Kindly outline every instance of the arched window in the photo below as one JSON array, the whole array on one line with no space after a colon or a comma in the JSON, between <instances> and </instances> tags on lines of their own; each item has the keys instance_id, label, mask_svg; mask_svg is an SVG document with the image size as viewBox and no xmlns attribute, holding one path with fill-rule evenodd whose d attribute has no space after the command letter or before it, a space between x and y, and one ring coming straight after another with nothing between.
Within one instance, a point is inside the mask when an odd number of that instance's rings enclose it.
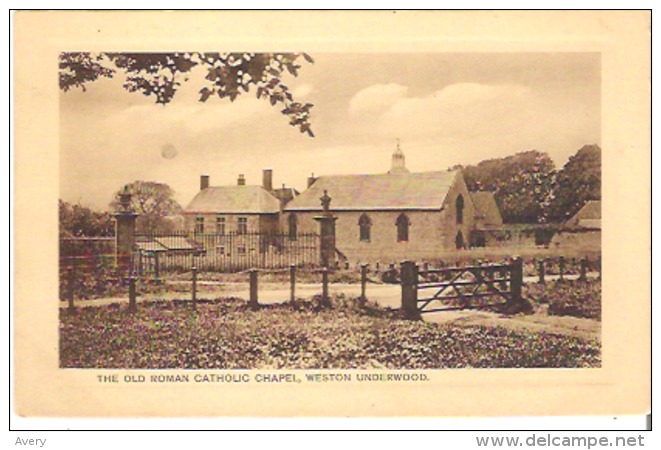
<instances>
[{"instance_id":1,"label":"arched window","mask_svg":"<svg viewBox=\"0 0 661 450\"><path fill-rule=\"evenodd\" d=\"M291 213L288 218L288 229L289 239L292 240L297 240L297 218L296 214L292 213Z\"/></svg>"},{"instance_id":2,"label":"arched window","mask_svg":"<svg viewBox=\"0 0 661 450\"><path fill-rule=\"evenodd\" d=\"M455 239L456 248L459 249L463 249L465 246L464 238L462 233L463 232L459 231L458 232Z\"/></svg>"},{"instance_id":3,"label":"arched window","mask_svg":"<svg viewBox=\"0 0 661 450\"><path fill-rule=\"evenodd\" d=\"M409 231L410 221L406 214L403 213L398 216L396 223L397 227L397 242L404 242L409 240Z\"/></svg>"},{"instance_id":4,"label":"arched window","mask_svg":"<svg viewBox=\"0 0 661 450\"><path fill-rule=\"evenodd\" d=\"M462 224L463 222L463 218L464 200L462 195L459 195L456 200L456 223L458 224Z\"/></svg>"},{"instance_id":5,"label":"arched window","mask_svg":"<svg viewBox=\"0 0 661 450\"><path fill-rule=\"evenodd\" d=\"M370 242L371 237L371 224L372 226L371 220L367 214L362 214L359 219L359 223L358 223L360 231L360 241Z\"/></svg>"}]
</instances>

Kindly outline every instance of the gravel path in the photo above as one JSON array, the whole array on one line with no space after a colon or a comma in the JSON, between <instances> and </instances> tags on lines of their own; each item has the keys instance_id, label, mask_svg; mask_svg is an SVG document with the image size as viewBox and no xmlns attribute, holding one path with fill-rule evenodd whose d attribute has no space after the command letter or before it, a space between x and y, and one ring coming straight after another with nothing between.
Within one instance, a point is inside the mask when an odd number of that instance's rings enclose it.
<instances>
[{"instance_id":1,"label":"gravel path","mask_svg":"<svg viewBox=\"0 0 661 450\"><path fill-rule=\"evenodd\" d=\"M495 313L471 310L459 310L423 314L423 321L438 323L456 322L469 325L504 326L510 328L559 333L600 340L601 332L601 323L595 320L561 316L549 316L544 309L530 315L505 316ZM199 281L197 298L202 299L212 299L220 297L234 297L249 300L249 287L247 283L228 283ZM400 285L378 284L367 284L367 298L383 307L399 308L401 300L401 289ZM286 302L290 296L288 284L265 283L259 287L259 304L274 304ZM165 293L140 295L137 299L138 303L147 301L181 299L190 299L190 292L166 292ZM330 294L343 293L350 297L359 297L361 289L358 284L335 283L328 286ZM100 299L75 301L75 307L89 307L120 303L128 303L128 297L117 297ZM296 298L310 298L321 293L321 284L296 283ZM60 301L60 308L67 308L67 302ZM527 282L536 282L536 277L528 277ZM548 276L548 281L558 277Z\"/></svg>"}]
</instances>

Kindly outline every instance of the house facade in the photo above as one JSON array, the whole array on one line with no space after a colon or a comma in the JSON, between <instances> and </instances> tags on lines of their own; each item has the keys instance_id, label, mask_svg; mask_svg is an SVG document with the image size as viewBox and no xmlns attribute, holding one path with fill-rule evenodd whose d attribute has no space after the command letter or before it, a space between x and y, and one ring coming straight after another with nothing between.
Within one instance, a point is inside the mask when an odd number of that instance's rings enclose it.
<instances>
[{"instance_id":1,"label":"house facade","mask_svg":"<svg viewBox=\"0 0 661 450\"><path fill-rule=\"evenodd\" d=\"M196 235L248 235L252 233L281 233L277 246L281 249L297 243L304 236L320 232L318 217L322 214L321 196L327 195L331 197L330 211L335 218L335 245L338 259L368 262L431 259L441 254L476 245L488 245L490 232L502 227L502 219L493 195L489 193L470 193L460 170L412 173L406 168L404 155L398 145L392 156L391 170L386 173L309 177L306 191L299 193L292 188L272 189L272 170L264 169L262 185L247 185L241 174L235 186L209 187L209 176L203 175L200 180L200 191L185 209L184 213L186 230ZM275 243L261 238L260 244L234 252L267 251ZM226 255L231 249L217 247L216 254Z\"/></svg>"},{"instance_id":2,"label":"house facade","mask_svg":"<svg viewBox=\"0 0 661 450\"><path fill-rule=\"evenodd\" d=\"M573 216L565 222L564 227L557 233L553 237L550 244L555 247L576 249L587 252L592 251L596 252L601 250L601 200L590 200Z\"/></svg>"},{"instance_id":3,"label":"house facade","mask_svg":"<svg viewBox=\"0 0 661 450\"><path fill-rule=\"evenodd\" d=\"M471 246L476 247L483 247L487 246L498 245L499 234L503 227L503 221L501 213L493 192L479 191L470 193L475 210L475 226L471 236Z\"/></svg>"},{"instance_id":4,"label":"house facade","mask_svg":"<svg viewBox=\"0 0 661 450\"><path fill-rule=\"evenodd\" d=\"M264 185L246 185L245 176L239 175L236 186L225 186L213 187L209 186L209 175L202 175L200 179L200 190L183 211L185 229L195 234L214 234L218 235L274 232L278 230L279 216L281 209L281 202L274 192L270 185L271 169L264 169Z\"/></svg>"}]
</instances>

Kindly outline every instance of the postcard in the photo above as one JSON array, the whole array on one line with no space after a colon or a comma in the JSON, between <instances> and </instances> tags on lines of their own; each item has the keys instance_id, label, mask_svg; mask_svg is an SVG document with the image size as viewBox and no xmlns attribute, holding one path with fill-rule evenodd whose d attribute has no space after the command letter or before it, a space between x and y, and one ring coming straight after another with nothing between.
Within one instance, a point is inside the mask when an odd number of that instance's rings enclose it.
<instances>
[{"instance_id":1,"label":"postcard","mask_svg":"<svg viewBox=\"0 0 661 450\"><path fill-rule=\"evenodd\" d=\"M15 412L24 417L396 417L645 414L651 406L651 226L650 13L642 11L70 12L17 12L15 34L16 288L13 300Z\"/></svg>"}]
</instances>

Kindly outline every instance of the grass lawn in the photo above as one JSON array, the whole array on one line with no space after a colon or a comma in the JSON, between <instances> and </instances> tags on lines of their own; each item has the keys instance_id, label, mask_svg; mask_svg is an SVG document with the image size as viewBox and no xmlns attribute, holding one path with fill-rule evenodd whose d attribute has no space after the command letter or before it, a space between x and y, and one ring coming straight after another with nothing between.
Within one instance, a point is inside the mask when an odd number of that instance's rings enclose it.
<instances>
[{"instance_id":1,"label":"grass lawn","mask_svg":"<svg viewBox=\"0 0 661 450\"><path fill-rule=\"evenodd\" d=\"M81 308L74 315L62 310L60 314L60 366L66 368L188 368L193 369L278 368L297 369L340 368L377 368L400 369L428 368L563 367L599 367L601 362L599 341L560 334L508 329L504 327L430 323L401 320L397 312L370 305L362 306L355 300L339 296L332 299L332 308L322 307L317 299L277 305L262 306L256 311L251 311L243 300L221 299L200 303L195 308L188 302L158 302L141 304L136 313L130 314L124 305Z\"/></svg>"}]
</instances>

